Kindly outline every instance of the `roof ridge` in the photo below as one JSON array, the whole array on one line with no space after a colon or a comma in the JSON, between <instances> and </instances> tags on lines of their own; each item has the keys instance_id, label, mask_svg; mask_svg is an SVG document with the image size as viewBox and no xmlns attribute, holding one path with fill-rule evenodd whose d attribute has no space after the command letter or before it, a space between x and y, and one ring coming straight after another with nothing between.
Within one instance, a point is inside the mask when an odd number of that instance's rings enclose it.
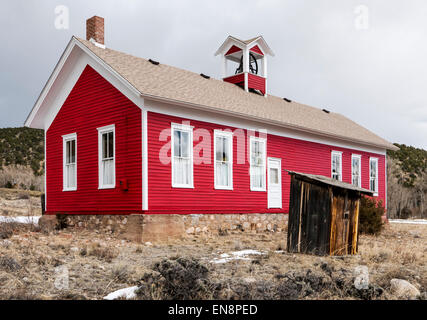
<instances>
[{"instance_id":1,"label":"roof ridge","mask_svg":"<svg viewBox=\"0 0 427 320\"><path fill-rule=\"evenodd\" d=\"M350 141L364 145L369 145L393 150L395 147L389 142L343 115L335 112L326 113L320 108L293 101L288 102L277 96L269 94L266 97L246 92L234 84L215 78L206 79L195 72L166 64L153 65L145 58L108 48L99 48L88 41L72 36L90 50L125 79L138 91L149 97L164 99L209 108L216 112L223 112L251 117L256 121L280 125L317 134Z\"/></svg>"}]
</instances>

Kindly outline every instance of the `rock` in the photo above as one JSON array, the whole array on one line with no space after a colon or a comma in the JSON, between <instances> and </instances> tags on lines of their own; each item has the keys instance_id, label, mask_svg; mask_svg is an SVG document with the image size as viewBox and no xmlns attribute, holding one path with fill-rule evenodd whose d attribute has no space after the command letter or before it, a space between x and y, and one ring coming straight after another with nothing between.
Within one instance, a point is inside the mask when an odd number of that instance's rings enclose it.
<instances>
[{"instance_id":1,"label":"rock","mask_svg":"<svg viewBox=\"0 0 427 320\"><path fill-rule=\"evenodd\" d=\"M245 277L247 278L243 278L243 281L247 283L252 283L256 282L256 279L253 277Z\"/></svg>"},{"instance_id":2,"label":"rock","mask_svg":"<svg viewBox=\"0 0 427 320\"><path fill-rule=\"evenodd\" d=\"M152 246L152 243L150 242L145 242L145 245L148 246Z\"/></svg>"},{"instance_id":3,"label":"rock","mask_svg":"<svg viewBox=\"0 0 427 320\"><path fill-rule=\"evenodd\" d=\"M187 234L191 234L194 233L195 230L194 227L191 227L187 229L186 232Z\"/></svg>"},{"instance_id":4,"label":"rock","mask_svg":"<svg viewBox=\"0 0 427 320\"><path fill-rule=\"evenodd\" d=\"M54 215L44 215L39 219L38 224L42 232L50 232L56 229L58 225L58 221L56 216Z\"/></svg>"},{"instance_id":5,"label":"rock","mask_svg":"<svg viewBox=\"0 0 427 320\"><path fill-rule=\"evenodd\" d=\"M7 240L4 240L0 241L0 244L2 247L9 248L9 247L12 243L11 241L6 239Z\"/></svg>"},{"instance_id":6,"label":"rock","mask_svg":"<svg viewBox=\"0 0 427 320\"><path fill-rule=\"evenodd\" d=\"M70 251L75 252L79 252L79 248L75 247L71 247L70 250Z\"/></svg>"},{"instance_id":7,"label":"rock","mask_svg":"<svg viewBox=\"0 0 427 320\"><path fill-rule=\"evenodd\" d=\"M407 281L402 279L392 279L390 282L391 287L391 291L399 298L406 299L415 299L420 296L420 292L417 288Z\"/></svg>"}]
</instances>

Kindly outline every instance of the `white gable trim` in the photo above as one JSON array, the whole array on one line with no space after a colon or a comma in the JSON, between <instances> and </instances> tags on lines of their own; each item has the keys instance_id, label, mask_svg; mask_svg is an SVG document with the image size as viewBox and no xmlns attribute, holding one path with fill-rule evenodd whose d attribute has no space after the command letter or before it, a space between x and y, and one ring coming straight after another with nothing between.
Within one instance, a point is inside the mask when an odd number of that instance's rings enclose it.
<instances>
[{"instance_id":1,"label":"white gable trim","mask_svg":"<svg viewBox=\"0 0 427 320\"><path fill-rule=\"evenodd\" d=\"M242 49L246 48L251 49L254 45L258 44L261 50L264 54L268 54L274 57L274 53L268 45L262 36L256 37L253 41L248 44L247 44L236 38L231 36L228 36L227 38L215 53L214 55L216 56L221 54L223 55L230 49L232 45L234 45Z\"/></svg>"},{"instance_id":2,"label":"white gable trim","mask_svg":"<svg viewBox=\"0 0 427 320\"><path fill-rule=\"evenodd\" d=\"M25 122L25 126L47 130L50 126L69 94L86 66L89 65L133 102L141 108L142 108L140 96L142 94L124 78L113 69L78 40L73 37L70 41L35 104Z\"/></svg>"}]
</instances>

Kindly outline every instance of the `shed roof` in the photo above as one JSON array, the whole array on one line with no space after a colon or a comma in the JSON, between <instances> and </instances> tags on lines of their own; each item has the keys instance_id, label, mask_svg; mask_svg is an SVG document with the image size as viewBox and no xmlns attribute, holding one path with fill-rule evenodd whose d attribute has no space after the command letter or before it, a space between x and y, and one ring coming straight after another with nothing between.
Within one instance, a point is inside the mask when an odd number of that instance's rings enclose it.
<instances>
[{"instance_id":1,"label":"shed roof","mask_svg":"<svg viewBox=\"0 0 427 320\"><path fill-rule=\"evenodd\" d=\"M315 182L336 187L353 191L360 192L360 193L372 196L374 193L373 191L355 186L351 184L336 180L325 176L302 173L293 171L285 170L291 175L297 176L296 177L309 182Z\"/></svg>"}]
</instances>

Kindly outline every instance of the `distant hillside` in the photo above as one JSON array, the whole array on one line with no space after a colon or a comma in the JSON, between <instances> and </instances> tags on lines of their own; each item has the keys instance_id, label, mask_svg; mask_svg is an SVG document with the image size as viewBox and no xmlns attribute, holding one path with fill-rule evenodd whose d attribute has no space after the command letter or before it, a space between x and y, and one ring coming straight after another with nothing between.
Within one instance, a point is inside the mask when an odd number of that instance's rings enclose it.
<instances>
[{"instance_id":1,"label":"distant hillside","mask_svg":"<svg viewBox=\"0 0 427 320\"><path fill-rule=\"evenodd\" d=\"M0 166L19 165L32 167L35 175L43 175L44 147L44 130L33 129L25 127L21 127L19 128L4 128L0 129Z\"/></svg>"},{"instance_id":2,"label":"distant hillside","mask_svg":"<svg viewBox=\"0 0 427 320\"><path fill-rule=\"evenodd\" d=\"M427 192L427 150L416 148L402 144L394 144L401 149L393 152L388 152L387 168L388 194L388 217L393 218L422 217L423 218L427 217L427 208L426 204Z\"/></svg>"},{"instance_id":3,"label":"distant hillside","mask_svg":"<svg viewBox=\"0 0 427 320\"><path fill-rule=\"evenodd\" d=\"M38 190L43 190L44 158L44 130L31 129L24 127L18 128L0 128L0 187L10 187Z\"/></svg>"}]
</instances>

